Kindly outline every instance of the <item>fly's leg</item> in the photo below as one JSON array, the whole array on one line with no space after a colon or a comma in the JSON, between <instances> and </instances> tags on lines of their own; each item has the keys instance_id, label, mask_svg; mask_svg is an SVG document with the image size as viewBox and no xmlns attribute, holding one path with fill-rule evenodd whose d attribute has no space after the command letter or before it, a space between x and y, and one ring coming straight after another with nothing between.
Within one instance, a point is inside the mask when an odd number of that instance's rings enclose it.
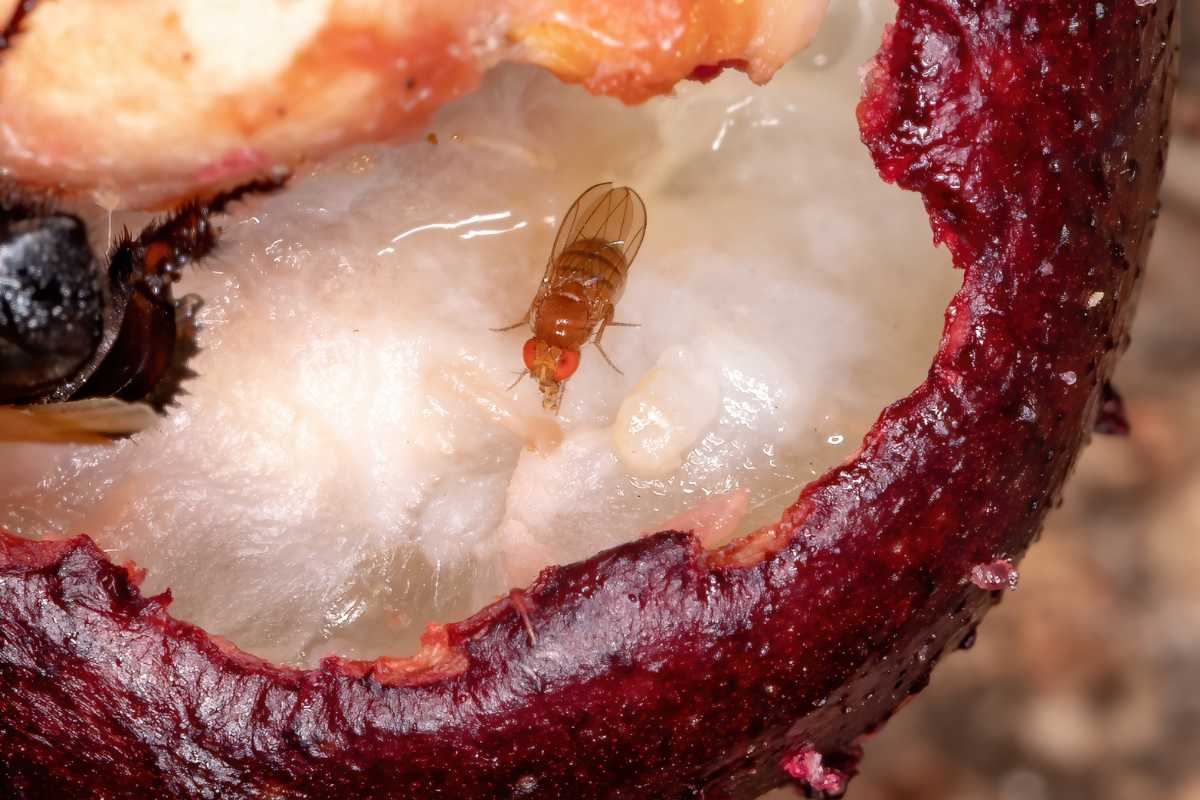
<instances>
[{"instance_id":1,"label":"fly's leg","mask_svg":"<svg viewBox=\"0 0 1200 800\"><path fill-rule=\"evenodd\" d=\"M508 326L488 329L493 332L505 332L513 330L528 324L532 315L532 305L520 320ZM530 372L526 369L518 373L516 378L511 385L509 385L505 391L513 391Z\"/></svg>"},{"instance_id":2,"label":"fly's leg","mask_svg":"<svg viewBox=\"0 0 1200 800\"><path fill-rule=\"evenodd\" d=\"M529 375L529 370L522 370L518 375L514 382L507 387L505 391L512 391L525 377Z\"/></svg>"},{"instance_id":3,"label":"fly's leg","mask_svg":"<svg viewBox=\"0 0 1200 800\"><path fill-rule=\"evenodd\" d=\"M598 329L593 339L594 344L608 365L619 375L624 375L623 371L618 368L606 353L601 344L601 340L605 330L609 327L640 327L640 324L634 323L614 322L613 319L615 309L612 303L608 303L605 308L605 312Z\"/></svg>"},{"instance_id":4,"label":"fly's leg","mask_svg":"<svg viewBox=\"0 0 1200 800\"><path fill-rule=\"evenodd\" d=\"M595 341L595 346L609 366L619 375L624 375L623 371L616 366L602 347L599 341Z\"/></svg>"},{"instance_id":5,"label":"fly's leg","mask_svg":"<svg viewBox=\"0 0 1200 800\"><path fill-rule=\"evenodd\" d=\"M605 304L605 310L598 329L594 337L595 344L599 347L603 334L608 327L641 327L640 323L617 322L613 320L615 308L612 303Z\"/></svg>"},{"instance_id":6,"label":"fly's leg","mask_svg":"<svg viewBox=\"0 0 1200 800\"><path fill-rule=\"evenodd\" d=\"M516 322L507 326L495 328L488 329L493 332L507 332L528 324L530 320L530 312L528 309L524 316Z\"/></svg>"}]
</instances>

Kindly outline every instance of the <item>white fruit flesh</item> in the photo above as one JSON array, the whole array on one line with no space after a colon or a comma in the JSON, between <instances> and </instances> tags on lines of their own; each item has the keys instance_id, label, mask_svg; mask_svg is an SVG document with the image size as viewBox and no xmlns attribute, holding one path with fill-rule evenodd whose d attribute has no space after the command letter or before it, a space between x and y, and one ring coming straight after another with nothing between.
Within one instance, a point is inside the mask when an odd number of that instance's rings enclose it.
<instances>
[{"instance_id":1,"label":"white fruit flesh","mask_svg":"<svg viewBox=\"0 0 1200 800\"><path fill-rule=\"evenodd\" d=\"M942 328L940 311L959 280L936 250L918 200L880 183L855 130L856 66L877 46L888 0L837 10L817 46L759 89L735 73L635 108L592 97L530 68L507 67L491 75L480 92L441 113L430 126L438 139L343 152L296 176L286 191L239 205L225 222L220 252L189 272L180 288L204 296L202 347L187 397L158 428L113 447L0 446L0 525L30 537L88 533L117 560L131 559L150 571L145 590L174 589L176 614L267 658L306 664L331 651L361 657L408 652L427 621L458 618L534 576L545 564L570 562L666 524L698 526L710 542L774 521L807 481L850 455L881 407L921 381ZM604 344L622 376L589 347L567 388L560 417L546 416L531 380L509 390L527 331L492 332L523 315L541 276L558 219L581 189L606 178L634 186L647 201L650 228L616 316L642 327L609 329Z\"/></svg>"}]
</instances>

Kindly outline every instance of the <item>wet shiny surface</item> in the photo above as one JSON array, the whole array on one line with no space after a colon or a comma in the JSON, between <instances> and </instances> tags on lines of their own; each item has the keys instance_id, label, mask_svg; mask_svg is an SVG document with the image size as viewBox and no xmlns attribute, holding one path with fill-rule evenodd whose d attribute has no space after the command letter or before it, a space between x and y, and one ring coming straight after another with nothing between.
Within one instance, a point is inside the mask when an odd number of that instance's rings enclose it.
<instances>
[{"instance_id":1,"label":"wet shiny surface","mask_svg":"<svg viewBox=\"0 0 1200 800\"><path fill-rule=\"evenodd\" d=\"M1200 772L1193 755L1200 750L1200 705L1195 698L1196 675L1200 675L1200 467L1200 270L1200 131L1177 128L1168 164L1163 204L1130 347L1114 380L1125 401L1133 430L1128 438L1099 436L1084 450L1061 507L1049 517L1045 534L1022 562L1020 586L981 625L974 647L945 660L927 690L869 742L864 767L847 796L852 800L1137 800L1151 796L1171 800L1200 799ZM1200 109L1200 19L1189 13L1197 37L1184 41L1184 82L1176 105L1180 124ZM794 800L802 795L788 788L766 796L772 800Z\"/></svg>"},{"instance_id":2,"label":"wet shiny surface","mask_svg":"<svg viewBox=\"0 0 1200 800\"><path fill-rule=\"evenodd\" d=\"M928 382L880 415L858 457L807 487L780 525L711 554L683 533L661 533L558 570L462 623L431 631L421 660L348 663L328 658L319 670L296 672L249 659L163 613L164 598L145 600L88 540L35 542L0 535L0 602L4 779L16 786L112 787L123 793L306 796L315 794L474 797L753 797L790 776L831 791L855 772L861 739L928 682L933 663L950 650L975 643L978 618L998 597L969 583L976 567L1019 556L1037 535L1094 420L1119 342L1124 339L1157 205L1171 75L1174 4L1059 7L1015 0L964 7L905 1L860 110L865 137L884 175L924 194L938 230L966 271ZM979 103L979 76L1010 75ZM97 705L107 712L90 726L79 718ZM1045 158L1044 142L1059 144L1064 158ZM979 181L958 181L966 167Z\"/></svg>"},{"instance_id":3,"label":"wet shiny surface","mask_svg":"<svg viewBox=\"0 0 1200 800\"><path fill-rule=\"evenodd\" d=\"M29 536L88 533L118 562L130 559L149 570L147 590L174 589L176 613L266 658L310 664L326 653L365 656L410 652L426 622L459 619L554 563L569 563L658 527L705 499L744 492L744 518L721 526L726 535L776 521L803 484L851 454L879 410L923 379L941 327L941 309L961 278L933 248L919 200L881 185L856 132L857 67L877 44L888 2L839 9L813 52L758 90L737 73L631 110L526 70L504 70L478 95L438 118L430 141L346 153L293 180L287 191L234 208L216 255L188 273L178 289L205 297L197 381L159 430L110 449L0 448L0 525ZM610 329L604 346L623 376L587 347L557 418L544 414L532 380L509 391L528 330L493 333L528 309L562 213L581 190L602 177L630 183L647 198L651 226L619 307L619 318L641 327ZM110 224L140 228L144 215L117 215Z\"/></svg>"}]
</instances>

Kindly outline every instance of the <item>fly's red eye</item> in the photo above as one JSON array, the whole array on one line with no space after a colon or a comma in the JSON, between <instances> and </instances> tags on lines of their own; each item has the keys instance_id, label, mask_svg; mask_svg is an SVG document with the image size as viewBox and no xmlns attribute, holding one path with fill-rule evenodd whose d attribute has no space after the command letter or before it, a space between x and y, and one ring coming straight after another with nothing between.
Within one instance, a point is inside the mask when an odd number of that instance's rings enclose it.
<instances>
[{"instance_id":1,"label":"fly's red eye","mask_svg":"<svg viewBox=\"0 0 1200 800\"><path fill-rule=\"evenodd\" d=\"M559 357L556 365L555 380L559 381L563 381L570 377L578 368L580 360L580 352L572 350L564 350Z\"/></svg>"},{"instance_id":2,"label":"fly's red eye","mask_svg":"<svg viewBox=\"0 0 1200 800\"><path fill-rule=\"evenodd\" d=\"M523 360L526 367L530 372L534 371L537 348L537 342L536 338L531 338L524 344L523 351Z\"/></svg>"}]
</instances>

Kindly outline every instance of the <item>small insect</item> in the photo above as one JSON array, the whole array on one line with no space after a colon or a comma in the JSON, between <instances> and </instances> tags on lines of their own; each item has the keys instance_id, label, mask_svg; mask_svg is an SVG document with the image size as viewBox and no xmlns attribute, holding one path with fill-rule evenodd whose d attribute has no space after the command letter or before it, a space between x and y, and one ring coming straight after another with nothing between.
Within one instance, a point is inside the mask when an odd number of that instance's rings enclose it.
<instances>
[{"instance_id":1,"label":"small insect","mask_svg":"<svg viewBox=\"0 0 1200 800\"><path fill-rule=\"evenodd\" d=\"M640 248L645 234L647 217L643 199L630 187L614 187L610 181L590 186L572 203L559 228L543 278L527 312L518 322L497 331L508 331L529 323L533 334L523 347L524 370L518 380L530 374L538 381L544 409L556 413L561 403L564 383L576 372L580 362L580 348L592 341L611 368L620 373L600 344L604 333L609 326L635 327L630 323L614 322L614 308L623 293L629 269Z\"/></svg>"},{"instance_id":2,"label":"small insect","mask_svg":"<svg viewBox=\"0 0 1200 800\"><path fill-rule=\"evenodd\" d=\"M246 193L275 190L282 181L264 179L215 196L206 202L189 202L165 219L151 224L135 237L126 232L110 251L106 273L90 246L85 225L77 216L0 192L0 440L85 441L129 435L174 401L182 380L192 376L186 361L196 352L194 315L201 302L194 294L175 300L172 289L183 268L215 249L218 231L209 218Z\"/></svg>"}]
</instances>

